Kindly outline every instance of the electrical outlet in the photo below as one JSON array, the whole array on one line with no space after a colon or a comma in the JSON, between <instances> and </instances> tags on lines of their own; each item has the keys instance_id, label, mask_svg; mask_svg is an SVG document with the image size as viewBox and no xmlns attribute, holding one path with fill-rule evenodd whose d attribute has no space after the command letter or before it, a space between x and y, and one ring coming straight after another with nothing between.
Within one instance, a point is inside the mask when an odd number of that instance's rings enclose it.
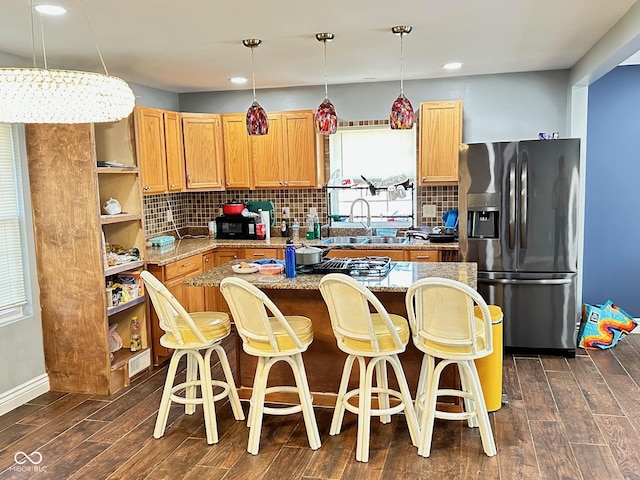
<instances>
[{"instance_id":1,"label":"electrical outlet","mask_svg":"<svg viewBox=\"0 0 640 480\"><path fill-rule=\"evenodd\" d=\"M317 214L317 207L310 207L309 210L309 214L313 216Z\"/></svg>"},{"instance_id":2,"label":"electrical outlet","mask_svg":"<svg viewBox=\"0 0 640 480\"><path fill-rule=\"evenodd\" d=\"M282 207L281 211L283 219L284 218L289 218L290 210L290 208L288 207Z\"/></svg>"},{"instance_id":3,"label":"electrical outlet","mask_svg":"<svg viewBox=\"0 0 640 480\"><path fill-rule=\"evenodd\" d=\"M168 209L166 212L166 221L169 223L173 221L173 215L171 209Z\"/></svg>"},{"instance_id":4,"label":"electrical outlet","mask_svg":"<svg viewBox=\"0 0 640 480\"><path fill-rule=\"evenodd\" d=\"M422 216L426 218L433 218L437 216L436 211L436 205L432 204L423 204L422 207Z\"/></svg>"}]
</instances>

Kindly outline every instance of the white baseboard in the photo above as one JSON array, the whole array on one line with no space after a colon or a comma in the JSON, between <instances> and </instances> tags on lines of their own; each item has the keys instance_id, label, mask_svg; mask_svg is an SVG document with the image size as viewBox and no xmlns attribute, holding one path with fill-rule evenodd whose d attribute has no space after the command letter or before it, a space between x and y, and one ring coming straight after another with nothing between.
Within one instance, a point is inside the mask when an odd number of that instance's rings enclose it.
<instances>
[{"instance_id":1,"label":"white baseboard","mask_svg":"<svg viewBox=\"0 0 640 480\"><path fill-rule=\"evenodd\" d=\"M49 376L45 373L26 382L6 392L0 394L0 416L14 409L47 392L50 390Z\"/></svg>"}]
</instances>

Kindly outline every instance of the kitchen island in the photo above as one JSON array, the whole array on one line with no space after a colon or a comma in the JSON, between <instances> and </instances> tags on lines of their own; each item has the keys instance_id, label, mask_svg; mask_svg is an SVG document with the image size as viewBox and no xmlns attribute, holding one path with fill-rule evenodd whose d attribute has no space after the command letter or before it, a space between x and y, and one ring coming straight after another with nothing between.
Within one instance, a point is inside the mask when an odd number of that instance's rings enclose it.
<instances>
[{"instance_id":1,"label":"kitchen island","mask_svg":"<svg viewBox=\"0 0 640 480\"><path fill-rule=\"evenodd\" d=\"M323 275L309 274L299 274L294 278L287 278L283 275L237 274L230 268L240 260L221 265L184 281L185 285L197 287L218 287L223 279L230 276L239 276L263 290L285 315L303 315L312 319L314 330L314 341L303 355L310 388L314 396L314 405L334 406L346 354L339 350L332 330L328 312L318 286ZM388 311L406 317L405 294L412 283L421 278L430 277L441 277L458 280L476 289L477 268L475 263L455 262L394 262L393 268L385 278L357 278L376 295ZM241 339L238 338L237 347L238 358L235 376L241 398L249 399L256 363L256 359L244 353L241 347ZM422 355L410 342L406 350L400 357L411 391L415 394ZM293 377L287 365L277 364L272 369L269 385L293 384ZM443 380L443 385L452 386L458 382L457 372L451 371ZM270 399L288 401L284 396ZM357 385L357 377L351 379L353 385ZM451 407L458 408L458 404Z\"/></svg>"}]
</instances>

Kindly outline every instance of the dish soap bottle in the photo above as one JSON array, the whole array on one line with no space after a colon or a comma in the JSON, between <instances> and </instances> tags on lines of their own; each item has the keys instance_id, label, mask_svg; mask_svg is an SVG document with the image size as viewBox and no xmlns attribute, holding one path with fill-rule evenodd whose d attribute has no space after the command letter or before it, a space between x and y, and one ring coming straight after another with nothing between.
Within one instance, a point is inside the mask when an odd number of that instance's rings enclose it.
<instances>
[{"instance_id":1,"label":"dish soap bottle","mask_svg":"<svg viewBox=\"0 0 640 480\"><path fill-rule=\"evenodd\" d=\"M308 240L312 240L315 238L314 231L314 223L313 218L310 213L307 217L306 222L306 239Z\"/></svg>"},{"instance_id":2,"label":"dish soap bottle","mask_svg":"<svg viewBox=\"0 0 640 480\"><path fill-rule=\"evenodd\" d=\"M142 349L141 337L140 332L140 325L137 316L132 316L130 324L130 349L133 353Z\"/></svg>"},{"instance_id":3,"label":"dish soap bottle","mask_svg":"<svg viewBox=\"0 0 640 480\"><path fill-rule=\"evenodd\" d=\"M321 228L319 218L317 212L314 215L313 219L314 231L314 238L316 239L320 239L321 237Z\"/></svg>"}]
</instances>

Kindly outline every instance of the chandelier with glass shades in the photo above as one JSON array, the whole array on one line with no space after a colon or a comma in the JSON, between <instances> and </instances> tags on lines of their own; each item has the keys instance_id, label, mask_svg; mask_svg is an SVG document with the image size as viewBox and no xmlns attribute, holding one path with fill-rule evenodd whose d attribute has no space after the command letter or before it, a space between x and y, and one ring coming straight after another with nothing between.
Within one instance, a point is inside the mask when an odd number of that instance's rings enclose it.
<instances>
[{"instance_id":1,"label":"chandelier with glass shades","mask_svg":"<svg viewBox=\"0 0 640 480\"><path fill-rule=\"evenodd\" d=\"M131 89L123 79L109 75L98 46L95 45L105 74L82 71L54 69L49 69L47 63L44 37L42 33L43 69L36 66L33 1L30 0L33 67L16 67L0 68L0 122L13 123L47 123L60 124L93 123L116 121L128 116L133 110L135 103L135 97ZM89 22L82 0L78 0L87 23ZM42 27L42 17L40 14L40 31L44 31Z\"/></svg>"},{"instance_id":2,"label":"chandelier with glass shades","mask_svg":"<svg viewBox=\"0 0 640 480\"><path fill-rule=\"evenodd\" d=\"M257 102L255 88L254 49L259 46L263 42L259 39L243 39L243 45L251 49L252 81L253 102L248 109L246 115L246 127L248 135L253 136L267 135L269 129L268 118L267 114L261 105Z\"/></svg>"},{"instance_id":3,"label":"chandelier with glass shades","mask_svg":"<svg viewBox=\"0 0 640 480\"><path fill-rule=\"evenodd\" d=\"M326 45L327 41L331 41L335 37L333 33L316 33L316 40L323 42L324 50L324 75L325 97L323 101L316 110L314 118L315 118L316 129L317 133L324 135L336 134L338 121L337 114L334 106L328 97L327 74L327 66Z\"/></svg>"}]
</instances>

